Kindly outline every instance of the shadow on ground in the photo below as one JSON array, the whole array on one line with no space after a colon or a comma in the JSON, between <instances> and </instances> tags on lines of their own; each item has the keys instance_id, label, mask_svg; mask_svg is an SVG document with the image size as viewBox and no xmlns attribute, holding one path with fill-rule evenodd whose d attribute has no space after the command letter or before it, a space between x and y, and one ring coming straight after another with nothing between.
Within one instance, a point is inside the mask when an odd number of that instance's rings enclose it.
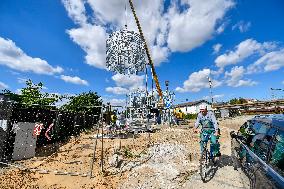
<instances>
[{"instance_id":1,"label":"shadow on ground","mask_svg":"<svg viewBox=\"0 0 284 189\"><path fill-rule=\"evenodd\" d=\"M233 166L233 162L231 156L225 155L221 155L218 161L217 162L215 166L211 161L209 164L209 168L208 166L209 171L208 171L206 176L203 180L204 183L206 183L210 181L210 180L214 178L215 175L218 170L219 169L220 169L226 166Z\"/></svg>"}]
</instances>

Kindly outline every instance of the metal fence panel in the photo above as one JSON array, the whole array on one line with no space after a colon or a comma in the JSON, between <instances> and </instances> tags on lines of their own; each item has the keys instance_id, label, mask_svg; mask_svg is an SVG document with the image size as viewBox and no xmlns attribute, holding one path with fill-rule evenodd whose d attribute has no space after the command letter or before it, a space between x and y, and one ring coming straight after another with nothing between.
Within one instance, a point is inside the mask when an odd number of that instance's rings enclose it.
<instances>
[{"instance_id":1,"label":"metal fence panel","mask_svg":"<svg viewBox=\"0 0 284 189\"><path fill-rule=\"evenodd\" d=\"M18 127L16 133L15 141L14 146L13 155L12 159L14 160L18 160L30 158L35 156L36 142L36 138L37 137L33 136L33 131L35 124L36 123L21 122L17 122L19 123L13 125L16 127Z\"/></svg>"}]
</instances>

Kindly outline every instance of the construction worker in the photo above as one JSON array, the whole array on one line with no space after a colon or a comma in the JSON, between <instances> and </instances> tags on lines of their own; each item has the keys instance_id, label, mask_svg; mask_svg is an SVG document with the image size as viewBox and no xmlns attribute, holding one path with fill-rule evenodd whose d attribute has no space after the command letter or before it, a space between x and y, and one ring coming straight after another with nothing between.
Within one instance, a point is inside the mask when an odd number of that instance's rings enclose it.
<instances>
[{"instance_id":1,"label":"construction worker","mask_svg":"<svg viewBox=\"0 0 284 189\"><path fill-rule=\"evenodd\" d=\"M179 121L183 119L184 118L184 114L180 109L176 109L175 112L175 114L177 125L179 125Z\"/></svg>"},{"instance_id":2,"label":"construction worker","mask_svg":"<svg viewBox=\"0 0 284 189\"><path fill-rule=\"evenodd\" d=\"M184 117L184 114L180 109L178 113L178 118L181 119L185 118Z\"/></svg>"},{"instance_id":3,"label":"construction worker","mask_svg":"<svg viewBox=\"0 0 284 189\"><path fill-rule=\"evenodd\" d=\"M210 137L210 143L211 141L210 147L210 151L214 157L217 157L221 155L220 152L220 144L218 143L219 133L219 127L215 116L213 112L207 110L207 106L205 105L200 105L199 110L200 108L200 112L198 113L194 128L194 132L198 132L197 128L201 125L200 142L200 146L201 152L202 154L203 150L204 143L207 143L209 139L209 135Z\"/></svg>"},{"instance_id":4,"label":"construction worker","mask_svg":"<svg viewBox=\"0 0 284 189\"><path fill-rule=\"evenodd\" d=\"M115 124L117 119L116 111L112 111L114 112L111 114L111 120L112 124Z\"/></svg>"},{"instance_id":5,"label":"construction worker","mask_svg":"<svg viewBox=\"0 0 284 189\"><path fill-rule=\"evenodd\" d=\"M117 120L116 111L112 111L114 112L111 112L110 121L110 130L112 133L113 135L114 133L115 132L117 128L116 121Z\"/></svg>"}]
</instances>

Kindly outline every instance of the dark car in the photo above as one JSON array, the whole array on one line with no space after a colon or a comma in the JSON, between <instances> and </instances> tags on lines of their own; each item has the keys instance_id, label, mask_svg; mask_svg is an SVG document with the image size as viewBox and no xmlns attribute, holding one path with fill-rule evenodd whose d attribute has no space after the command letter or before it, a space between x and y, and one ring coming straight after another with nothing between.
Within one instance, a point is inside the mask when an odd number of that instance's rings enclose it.
<instances>
[{"instance_id":1,"label":"dark car","mask_svg":"<svg viewBox=\"0 0 284 189\"><path fill-rule=\"evenodd\" d=\"M250 179L251 183L251 188L262 189L277 188L284 189L284 114L277 114L273 115L258 115L244 123L237 132L231 132L232 151L232 155L235 169L240 167Z\"/></svg>"}]
</instances>

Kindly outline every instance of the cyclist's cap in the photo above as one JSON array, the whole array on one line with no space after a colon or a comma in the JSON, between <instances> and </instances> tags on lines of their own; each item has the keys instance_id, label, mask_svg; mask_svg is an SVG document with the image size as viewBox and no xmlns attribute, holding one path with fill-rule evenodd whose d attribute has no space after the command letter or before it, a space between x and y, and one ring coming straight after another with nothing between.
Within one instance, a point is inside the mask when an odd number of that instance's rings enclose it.
<instances>
[{"instance_id":1,"label":"cyclist's cap","mask_svg":"<svg viewBox=\"0 0 284 189\"><path fill-rule=\"evenodd\" d=\"M199 106L200 111L203 110L207 110L207 106L203 104Z\"/></svg>"}]
</instances>

